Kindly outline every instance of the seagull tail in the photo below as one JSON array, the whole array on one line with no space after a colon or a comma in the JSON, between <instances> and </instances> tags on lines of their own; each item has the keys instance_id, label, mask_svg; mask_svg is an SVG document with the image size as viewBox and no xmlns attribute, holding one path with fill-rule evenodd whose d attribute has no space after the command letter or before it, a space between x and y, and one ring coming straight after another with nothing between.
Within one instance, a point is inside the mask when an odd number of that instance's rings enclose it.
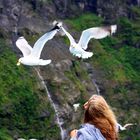
<instances>
[{"instance_id":1,"label":"seagull tail","mask_svg":"<svg viewBox=\"0 0 140 140\"><path fill-rule=\"evenodd\" d=\"M111 25L111 35L116 32L117 28L117 25Z\"/></svg>"},{"instance_id":2,"label":"seagull tail","mask_svg":"<svg viewBox=\"0 0 140 140\"><path fill-rule=\"evenodd\" d=\"M91 52L84 52L81 57L84 59L86 59L92 57L93 53Z\"/></svg>"},{"instance_id":3,"label":"seagull tail","mask_svg":"<svg viewBox=\"0 0 140 140\"><path fill-rule=\"evenodd\" d=\"M45 66L46 65L50 64L51 62L51 60L49 59L47 60L41 60L39 61L39 65Z\"/></svg>"}]
</instances>

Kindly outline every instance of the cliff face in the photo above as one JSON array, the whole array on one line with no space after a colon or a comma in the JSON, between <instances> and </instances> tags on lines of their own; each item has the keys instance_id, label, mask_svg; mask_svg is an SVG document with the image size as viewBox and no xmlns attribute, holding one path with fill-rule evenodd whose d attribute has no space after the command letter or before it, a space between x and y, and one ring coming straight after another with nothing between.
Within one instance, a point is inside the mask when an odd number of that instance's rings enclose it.
<instances>
[{"instance_id":1,"label":"cliff face","mask_svg":"<svg viewBox=\"0 0 140 140\"><path fill-rule=\"evenodd\" d=\"M51 0L23 0L4 0L0 1L0 18L1 16L0 27L3 29L14 32L16 30L15 27L21 28L25 27L30 29L31 30L37 29L35 30L36 32L43 31L48 27L44 28L51 21L55 19L59 19L69 17L74 17L81 14L81 13L88 12L93 12L103 17L111 22L113 22L119 17L128 17L130 14L129 8L134 5L139 5L139 1L137 0L114 1L96 0L78 0L74 1L70 0L58 0L60 1L55 0L51 1Z\"/></svg>"},{"instance_id":2,"label":"cliff face","mask_svg":"<svg viewBox=\"0 0 140 140\"><path fill-rule=\"evenodd\" d=\"M116 22L120 17L124 17L133 18L132 12L131 11L131 7L135 6L139 6L140 2L138 0L132 1L133 0L118 1L114 1L96 0L78 0L74 1L70 0L59 0L61 1L53 0L21 0L3 0L1 1L0 2L0 26L1 36L4 36L11 39L12 39L14 43L18 36L26 34L31 35L37 34L40 33L44 33L52 27L52 22L55 20L63 20L67 18L70 18L78 16L86 12L91 12L96 14L104 19L105 24L116 24ZM61 49L59 49L59 52L61 52ZM66 56L68 55L66 52ZM55 47L58 48L60 47Z\"/></svg>"},{"instance_id":3,"label":"cliff face","mask_svg":"<svg viewBox=\"0 0 140 140\"><path fill-rule=\"evenodd\" d=\"M139 105L139 96L136 89L138 89L137 81L132 81L123 73L125 68L122 64L118 62L118 58L113 61L114 57L119 57L119 47L125 45L132 45L137 48L139 48L139 37L129 41L124 37L128 36L123 32L122 26L127 26L126 31L128 33L133 29L130 21L123 21L118 25L119 29L119 33L123 36L117 36L118 38L107 40L101 43L95 42L90 44L90 49L94 51L95 48L95 57L87 60L80 60L74 57L69 53L67 39L63 37L56 36L45 45L41 57L45 59L50 58L54 62L46 67L39 67L41 73L51 95L53 102L56 104L60 119L63 121L62 127L67 130L66 133L71 129L78 127L82 120L83 115L82 104L93 94L99 94L98 87L100 90L100 94L104 95L114 108L114 111L117 112L120 117L118 120L122 122L126 121L127 117L132 113L131 122L134 118L139 125L138 119L135 118L140 114L136 112L130 104ZM139 21L139 12L136 10L135 14L132 14L130 9L134 6L139 6L140 4L139 0L119 0L117 1L95 0L28 0L0 0L0 37L9 40L12 48L17 54L22 54L15 46L15 41L19 35L24 35L27 40L33 45L37 38L51 28L53 20L60 20L64 21L64 25L76 38L80 38L80 34L74 25L73 27L66 19L71 19L76 18L88 12L96 14L95 20L98 18L102 18L103 22L102 24L116 24L119 18L124 17L129 18L133 18ZM120 57L120 61L125 62L130 60L132 64L138 68L138 64L133 62L131 58L123 58L128 55L127 51L122 49L121 52L125 54ZM84 19L77 24L82 28L79 30L84 30L82 24L86 24L86 28L90 23L92 16L88 20ZM48 113L44 118L51 118L51 112L46 106L40 111L42 115L44 110ZM73 104L80 103L80 107L77 112L74 111ZM102 46L106 46L108 50L113 46L114 51L110 50L112 54L107 54L105 48ZM126 62L126 73L129 69L133 72L133 71ZM134 93L136 101L132 101L132 95L131 91ZM41 93L45 93L44 89L37 87ZM12 132L12 135L16 135L20 136L19 132ZM96 63L100 60L99 56L103 59L101 63ZM54 117L51 121L51 127L53 127L52 123L56 118ZM48 135L38 139L44 139L49 137ZM127 87L130 87L129 92L126 92ZM132 79L136 74L136 73L132 73ZM42 96L47 100L46 94ZM97 21L92 21L97 26ZM135 134L140 134L136 129ZM24 132L23 128L17 128ZM125 138L133 138L133 136L129 136ZM129 111L127 116L123 115ZM42 104L44 104L45 100L42 100ZM61 139L58 135L56 139ZM137 105L134 109L138 110ZM135 83L133 87L131 82ZM122 103L118 105L117 101ZM136 37L140 34L136 33ZM115 69L119 69L116 73ZM115 56L110 56L115 53ZM133 55L138 60L139 58ZM109 77L114 76L112 79ZM116 94L112 93L116 91ZM97 88L96 82L98 86Z\"/></svg>"}]
</instances>

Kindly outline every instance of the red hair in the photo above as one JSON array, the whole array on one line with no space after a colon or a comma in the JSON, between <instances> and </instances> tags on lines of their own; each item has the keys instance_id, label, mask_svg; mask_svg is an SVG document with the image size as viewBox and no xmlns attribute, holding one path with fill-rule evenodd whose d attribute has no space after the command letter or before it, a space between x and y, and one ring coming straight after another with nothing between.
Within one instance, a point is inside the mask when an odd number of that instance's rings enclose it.
<instances>
[{"instance_id":1,"label":"red hair","mask_svg":"<svg viewBox=\"0 0 140 140\"><path fill-rule=\"evenodd\" d=\"M85 113L84 123L88 123L92 124L101 131L102 135L107 139L105 140L118 140L118 135L116 127L117 123L116 118L113 112L110 107L102 96L98 95L94 95L88 100L90 101L86 102L84 106L86 110Z\"/></svg>"}]
</instances>

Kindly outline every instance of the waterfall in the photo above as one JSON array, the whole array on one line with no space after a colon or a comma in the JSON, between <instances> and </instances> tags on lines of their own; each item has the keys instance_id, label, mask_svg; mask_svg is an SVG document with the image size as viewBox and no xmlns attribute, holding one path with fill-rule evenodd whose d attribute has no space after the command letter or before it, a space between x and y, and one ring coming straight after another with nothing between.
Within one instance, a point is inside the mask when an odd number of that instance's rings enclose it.
<instances>
[{"instance_id":1,"label":"waterfall","mask_svg":"<svg viewBox=\"0 0 140 140\"><path fill-rule=\"evenodd\" d=\"M86 66L90 77L92 80L93 85L94 84L97 94L100 95L100 91L99 87L96 82L96 79L94 77L95 73L94 75L94 69L89 63L85 63Z\"/></svg>"},{"instance_id":2,"label":"waterfall","mask_svg":"<svg viewBox=\"0 0 140 140\"><path fill-rule=\"evenodd\" d=\"M18 32L17 25L16 27L15 25L14 30L15 35L17 38Z\"/></svg>"},{"instance_id":3,"label":"waterfall","mask_svg":"<svg viewBox=\"0 0 140 140\"><path fill-rule=\"evenodd\" d=\"M38 69L36 67L35 70L36 71L39 78L43 87L44 87L48 96L48 98L51 104L54 109L56 116L56 121L60 129L61 133L61 140L64 140L66 132L67 131L62 128L63 122L64 121L61 121L59 117L59 113L57 109L58 108L57 105L55 105L51 97L47 87L42 76L41 75Z\"/></svg>"},{"instance_id":4,"label":"waterfall","mask_svg":"<svg viewBox=\"0 0 140 140\"><path fill-rule=\"evenodd\" d=\"M94 76L91 76L93 84L94 84L98 95L100 95L100 90L97 84L96 85L96 80L92 77Z\"/></svg>"}]
</instances>

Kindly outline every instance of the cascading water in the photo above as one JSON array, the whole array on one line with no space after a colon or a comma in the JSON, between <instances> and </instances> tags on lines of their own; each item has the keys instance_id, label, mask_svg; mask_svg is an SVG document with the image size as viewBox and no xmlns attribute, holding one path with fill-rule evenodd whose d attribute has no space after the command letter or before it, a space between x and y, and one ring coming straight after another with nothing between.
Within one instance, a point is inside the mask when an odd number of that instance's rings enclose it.
<instances>
[{"instance_id":1,"label":"cascading water","mask_svg":"<svg viewBox=\"0 0 140 140\"><path fill-rule=\"evenodd\" d=\"M38 69L36 67L35 70L36 71L39 78L43 87L44 87L48 96L48 98L50 102L52 105L52 106L54 109L56 116L56 120L61 132L61 140L64 140L66 132L67 131L62 128L63 122L61 119L60 121L58 109L56 108L58 108L57 105L55 105L51 97L47 87L42 76L41 75Z\"/></svg>"},{"instance_id":2,"label":"cascading water","mask_svg":"<svg viewBox=\"0 0 140 140\"><path fill-rule=\"evenodd\" d=\"M18 30L16 25L14 28L15 37L16 36L18 35Z\"/></svg>"},{"instance_id":3,"label":"cascading water","mask_svg":"<svg viewBox=\"0 0 140 140\"><path fill-rule=\"evenodd\" d=\"M94 69L93 68L89 63L85 63L89 73L89 77L90 76L95 87L98 95L100 95L100 91L99 87L96 83L96 81L94 77Z\"/></svg>"},{"instance_id":4,"label":"cascading water","mask_svg":"<svg viewBox=\"0 0 140 140\"><path fill-rule=\"evenodd\" d=\"M92 80L93 84L94 84L98 95L100 95L100 90L97 84L96 83L95 79L92 77L91 76Z\"/></svg>"}]
</instances>

